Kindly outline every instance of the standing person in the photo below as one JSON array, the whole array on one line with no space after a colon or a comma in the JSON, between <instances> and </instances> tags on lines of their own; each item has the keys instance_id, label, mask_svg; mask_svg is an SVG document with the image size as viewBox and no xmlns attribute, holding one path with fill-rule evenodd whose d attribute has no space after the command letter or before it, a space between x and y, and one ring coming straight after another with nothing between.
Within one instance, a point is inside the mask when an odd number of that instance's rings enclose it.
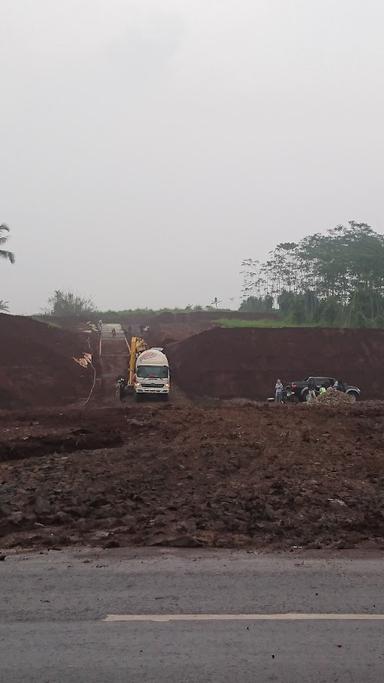
<instances>
[{"instance_id":1,"label":"standing person","mask_svg":"<svg viewBox=\"0 0 384 683\"><path fill-rule=\"evenodd\" d=\"M311 377L308 382L308 396L307 401L311 401L316 399L316 384L313 378Z\"/></svg>"},{"instance_id":2,"label":"standing person","mask_svg":"<svg viewBox=\"0 0 384 683\"><path fill-rule=\"evenodd\" d=\"M116 394L120 401L123 401L125 394L125 390L127 386L127 380L123 377L119 377L116 382Z\"/></svg>"},{"instance_id":3,"label":"standing person","mask_svg":"<svg viewBox=\"0 0 384 683\"><path fill-rule=\"evenodd\" d=\"M281 379L277 379L275 387L275 402L281 403L282 402L283 392L283 383L282 385Z\"/></svg>"}]
</instances>

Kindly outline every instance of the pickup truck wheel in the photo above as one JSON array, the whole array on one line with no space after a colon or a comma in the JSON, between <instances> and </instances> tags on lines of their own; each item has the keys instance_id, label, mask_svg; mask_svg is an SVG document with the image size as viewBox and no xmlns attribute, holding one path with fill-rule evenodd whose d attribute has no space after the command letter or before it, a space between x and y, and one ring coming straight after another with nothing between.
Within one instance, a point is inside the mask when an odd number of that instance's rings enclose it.
<instances>
[{"instance_id":1,"label":"pickup truck wheel","mask_svg":"<svg viewBox=\"0 0 384 683\"><path fill-rule=\"evenodd\" d=\"M355 402L358 400L358 394L356 392L352 391L351 392L347 392L347 394L350 398L351 396L352 401Z\"/></svg>"}]
</instances>

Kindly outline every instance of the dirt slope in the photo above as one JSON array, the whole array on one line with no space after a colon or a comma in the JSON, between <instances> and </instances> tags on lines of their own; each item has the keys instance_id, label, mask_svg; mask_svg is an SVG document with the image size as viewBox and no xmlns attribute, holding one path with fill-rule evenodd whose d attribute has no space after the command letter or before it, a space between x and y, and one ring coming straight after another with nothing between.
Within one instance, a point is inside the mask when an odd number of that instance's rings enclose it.
<instances>
[{"instance_id":1,"label":"dirt slope","mask_svg":"<svg viewBox=\"0 0 384 683\"><path fill-rule=\"evenodd\" d=\"M279 377L284 381L306 378L309 374L334 376L361 387L363 398L382 398L384 394L384 330L345 330L306 328L278 329L225 329L216 328L167 347L167 353L170 359L173 377L184 391L192 395L211 396L224 398L241 397L263 400L272 394L275 381Z\"/></svg>"},{"instance_id":2,"label":"dirt slope","mask_svg":"<svg viewBox=\"0 0 384 683\"><path fill-rule=\"evenodd\" d=\"M51 405L63 405L74 402L87 395L91 380L90 371L83 369L72 360L72 356L80 354L88 349L86 338L77 334L44 324L27 317L0 314L0 408L12 408Z\"/></svg>"},{"instance_id":3,"label":"dirt slope","mask_svg":"<svg viewBox=\"0 0 384 683\"><path fill-rule=\"evenodd\" d=\"M213 323L205 322L196 322L195 324L179 323L167 323L154 325L150 326L149 334L147 334L147 339L150 344L156 346L165 346L172 343L182 341L196 334L198 334L213 327Z\"/></svg>"}]
</instances>

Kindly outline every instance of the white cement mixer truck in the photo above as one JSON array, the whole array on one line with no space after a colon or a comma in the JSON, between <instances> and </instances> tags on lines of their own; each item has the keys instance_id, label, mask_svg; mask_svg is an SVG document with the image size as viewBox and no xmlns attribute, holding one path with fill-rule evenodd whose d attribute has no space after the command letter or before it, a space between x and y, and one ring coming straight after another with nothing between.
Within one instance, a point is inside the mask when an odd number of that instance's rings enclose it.
<instances>
[{"instance_id":1,"label":"white cement mixer truck","mask_svg":"<svg viewBox=\"0 0 384 683\"><path fill-rule=\"evenodd\" d=\"M133 386L136 400L140 400L145 395L159 395L165 400L169 399L170 383L169 363L166 356L161 348L150 348L143 351L137 356L133 381Z\"/></svg>"}]
</instances>

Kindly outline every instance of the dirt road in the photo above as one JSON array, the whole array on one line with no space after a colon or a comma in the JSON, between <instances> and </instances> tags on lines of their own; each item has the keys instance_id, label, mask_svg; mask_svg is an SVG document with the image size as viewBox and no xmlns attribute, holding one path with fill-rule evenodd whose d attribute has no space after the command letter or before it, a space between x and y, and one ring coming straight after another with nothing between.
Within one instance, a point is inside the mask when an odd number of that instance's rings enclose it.
<instances>
[{"instance_id":1,"label":"dirt road","mask_svg":"<svg viewBox=\"0 0 384 683\"><path fill-rule=\"evenodd\" d=\"M116 401L115 387L116 379L121 376L126 377L129 363L129 352L124 331L120 324L103 324L101 334L100 355L99 364L101 376L101 380L98 391L95 397L97 401L101 399L104 402L110 403Z\"/></svg>"}]
</instances>

